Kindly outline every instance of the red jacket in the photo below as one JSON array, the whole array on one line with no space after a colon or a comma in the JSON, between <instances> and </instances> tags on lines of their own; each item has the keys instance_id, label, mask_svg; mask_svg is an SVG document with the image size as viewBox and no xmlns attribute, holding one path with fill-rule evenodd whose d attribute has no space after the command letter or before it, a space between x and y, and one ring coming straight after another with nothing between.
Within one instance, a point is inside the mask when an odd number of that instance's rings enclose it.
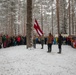
<instances>
[{"instance_id":1,"label":"red jacket","mask_svg":"<svg viewBox=\"0 0 76 75\"><path fill-rule=\"evenodd\" d=\"M17 41L20 42L21 40L20 35L18 38L17 36Z\"/></svg>"}]
</instances>

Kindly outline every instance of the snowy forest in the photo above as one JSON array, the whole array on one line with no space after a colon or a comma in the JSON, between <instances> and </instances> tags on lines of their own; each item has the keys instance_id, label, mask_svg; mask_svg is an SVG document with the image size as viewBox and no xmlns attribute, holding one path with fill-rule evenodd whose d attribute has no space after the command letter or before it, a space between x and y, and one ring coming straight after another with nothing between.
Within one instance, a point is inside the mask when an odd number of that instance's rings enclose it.
<instances>
[{"instance_id":1,"label":"snowy forest","mask_svg":"<svg viewBox=\"0 0 76 75\"><path fill-rule=\"evenodd\" d=\"M27 16L28 14L30 19L30 14L27 13L27 10L30 10L29 7L27 9L28 3L29 1L29 5L31 2L31 5L30 5L32 9L31 8L32 14L31 12L32 16L31 14L32 20L32 28L34 23L35 18L37 19L41 28L45 34L46 36L50 31L53 34L62 33L71 35L72 34L76 34L76 0L0 0L0 34L7 34L11 36L13 35L17 36L18 35L22 35L22 36L26 35L27 20Z\"/></svg>"}]
</instances>

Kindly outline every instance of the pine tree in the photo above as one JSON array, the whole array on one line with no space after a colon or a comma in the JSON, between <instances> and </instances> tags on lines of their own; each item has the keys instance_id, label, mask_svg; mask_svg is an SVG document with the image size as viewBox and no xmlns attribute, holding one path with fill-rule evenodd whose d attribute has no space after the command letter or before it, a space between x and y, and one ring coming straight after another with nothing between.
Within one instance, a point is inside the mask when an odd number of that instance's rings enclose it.
<instances>
[{"instance_id":1,"label":"pine tree","mask_svg":"<svg viewBox=\"0 0 76 75\"><path fill-rule=\"evenodd\" d=\"M27 41L27 48L31 48L32 46L32 0L27 0L27 34L26 32L27 39L26 37Z\"/></svg>"}]
</instances>

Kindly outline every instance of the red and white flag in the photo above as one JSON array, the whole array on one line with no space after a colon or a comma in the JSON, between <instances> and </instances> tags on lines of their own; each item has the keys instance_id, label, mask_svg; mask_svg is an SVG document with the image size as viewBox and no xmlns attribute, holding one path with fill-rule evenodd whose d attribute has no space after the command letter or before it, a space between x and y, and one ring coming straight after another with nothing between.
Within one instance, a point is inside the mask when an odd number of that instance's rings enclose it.
<instances>
[{"instance_id":1,"label":"red and white flag","mask_svg":"<svg viewBox=\"0 0 76 75\"><path fill-rule=\"evenodd\" d=\"M43 32L40 27L36 19L35 20L34 27L39 36L42 36L43 34Z\"/></svg>"}]
</instances>

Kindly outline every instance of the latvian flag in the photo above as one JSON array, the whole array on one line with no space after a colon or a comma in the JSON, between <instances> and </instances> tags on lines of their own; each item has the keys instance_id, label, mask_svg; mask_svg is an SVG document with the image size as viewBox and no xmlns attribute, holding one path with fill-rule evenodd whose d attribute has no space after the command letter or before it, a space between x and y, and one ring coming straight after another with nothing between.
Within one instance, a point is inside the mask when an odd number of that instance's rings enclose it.
<instances>
[{"instance_id":1,"label":"latvian flag","mask_svg":"<svg viewBox=\"0 0 76 75\"><path fill-rule=\"evenodd\" d=\"M43 35L43 31L41 30L39 25L36 19L35 20L34 27L39 36L42 36Z\"/></svg>"}]
</instances>

